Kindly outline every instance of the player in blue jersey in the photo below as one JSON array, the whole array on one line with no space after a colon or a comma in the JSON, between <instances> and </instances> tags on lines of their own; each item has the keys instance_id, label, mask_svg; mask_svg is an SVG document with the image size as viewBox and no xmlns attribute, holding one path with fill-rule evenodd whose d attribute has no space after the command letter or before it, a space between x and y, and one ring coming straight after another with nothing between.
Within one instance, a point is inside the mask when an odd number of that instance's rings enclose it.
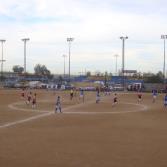
<instances>
[{"instance_id":1,"label":"player in blue jersey","mask_svg":"<svg viewBox=\"0 0 167 167\"><path fill-rule=\"evenodd\" d=\"M153 89L152 92L152 101L154 104L157 97L158 93L159 92L155 89Z\"/></svg>"},{"instance_id":2,"label":"player in blue jersey","mask_svg":"<svg viewBox=\"0 0 167 167\"><path fill-rule=\"evenodd\" d=\"M81 89L80 90L79 100L82 100L84 103L84 91L85 90Z\"/></svg>"},{"instance_id":3,"label":"player in blue jersey","mask_svg":"<svg viewBox=\"0 0 167 167\"><path fill-rule=\"evenodd\" d=\"M167 93L164 98L164 106L167 107Z\"/></svg>"}]
</instances>

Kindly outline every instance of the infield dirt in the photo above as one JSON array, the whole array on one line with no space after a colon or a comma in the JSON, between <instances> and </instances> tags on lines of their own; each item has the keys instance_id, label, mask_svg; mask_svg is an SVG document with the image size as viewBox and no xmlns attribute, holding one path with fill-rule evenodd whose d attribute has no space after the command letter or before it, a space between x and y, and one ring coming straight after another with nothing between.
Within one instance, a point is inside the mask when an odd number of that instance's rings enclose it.
<instances>
[{"instance_id":1,"label":"infield dirt","mask_svg":"<svg viewBox=\"0 0 167 167\"><path fill-rule=\"evenodd\" d=\"M95 92L86 93L85 102L79 101L78 94L71 102L69 98L69 92L54 92L42 90L37 90L37 109L33 110L30 106L26 106L25 102L20 99L20 90L0 90L0 166L5 167L166 167L167 161L166 157L167 155L167 109L163 107L163 95L159 95L156 102L153 105L151 94L143 94L143 99L140 105L137 101L137 97L136 93L118 93L118 98L119 102L116 106L112 106L112 95L103 97L102 96L100 104L95 104ZM55 99L59 94L62 99L62 114L58 113L54 114L54 109ZM43 114L42 112L51 113L50 115L18 124L17 121ZM16 124L8 127L3 127L3 125L16 121ZM146 108L141 110L144 105Z\"/></svg>"}]
</instances>

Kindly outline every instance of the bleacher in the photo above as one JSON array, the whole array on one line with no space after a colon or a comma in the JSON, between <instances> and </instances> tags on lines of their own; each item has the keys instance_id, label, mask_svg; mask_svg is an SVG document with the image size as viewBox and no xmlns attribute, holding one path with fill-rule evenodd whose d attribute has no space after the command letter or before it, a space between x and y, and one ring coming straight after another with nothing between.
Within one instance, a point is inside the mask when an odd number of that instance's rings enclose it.
<instances>
[{"instance_id":1,"label":"bleacher","mask_svg":"<svg viewBox=\"0 0 167 167\"><path fill-rule=\"evenodd\" d=\"M123 77L121 76L112 76L111 80L109 82L112 84L119 84L123 83ZM125 76L125 80L124 80L126 84L130 84L139 83L144 83L144 81L142 80L128 79L129 78Z\"/></svg>"}]
</instances>

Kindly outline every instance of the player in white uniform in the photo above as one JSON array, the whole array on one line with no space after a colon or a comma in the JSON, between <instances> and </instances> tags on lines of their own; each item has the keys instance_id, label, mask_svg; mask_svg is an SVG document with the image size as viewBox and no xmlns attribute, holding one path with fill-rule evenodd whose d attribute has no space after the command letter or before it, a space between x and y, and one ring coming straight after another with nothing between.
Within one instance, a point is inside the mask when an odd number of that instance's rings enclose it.
<instances>
[{"instance_id":1,"label":"player in white uniform","mask_svg":"<svg viewBox=\"0 0 167 167\"><path fill-rule=\"evenodd\" d=\"M100 92L101 91L97 90L96 95L96 103L99 103L100 101Z\"/></svg>"},{"instance_id":2,"label":"player in white uniform","mask_svg":"<svg viewBox=\"0 0 167 167\"><path fill-rule=\"evenodd\" d=\"M55 106L56 104L55 113L57 113L59 109L60 114L62 112L61 109L61 105L60 96L58 96L56 100L56 103Z\"/></svg>"}]
</instances>

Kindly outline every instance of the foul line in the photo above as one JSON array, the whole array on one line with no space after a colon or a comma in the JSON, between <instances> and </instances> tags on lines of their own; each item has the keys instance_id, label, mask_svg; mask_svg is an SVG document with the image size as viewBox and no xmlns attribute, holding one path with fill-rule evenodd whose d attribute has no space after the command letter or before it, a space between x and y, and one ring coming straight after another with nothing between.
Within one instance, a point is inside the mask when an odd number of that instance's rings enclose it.
<instances>
[{"instance_id":1,"label":"foul line","mask_svg":"<svg viewBox=\"0 0 167 167\"><path fill-rule=\"evenodd\" d=\"M50 115L54 113L52 112L48 112L50 113L46 113L31 117L21 120L15 121L10 123L6 123L6 124L0 126L0 128L4 128L14 126L15 125L24 123L30 121L35 120L39 118L45 117Z\"/></svg>"}]
</instances>

